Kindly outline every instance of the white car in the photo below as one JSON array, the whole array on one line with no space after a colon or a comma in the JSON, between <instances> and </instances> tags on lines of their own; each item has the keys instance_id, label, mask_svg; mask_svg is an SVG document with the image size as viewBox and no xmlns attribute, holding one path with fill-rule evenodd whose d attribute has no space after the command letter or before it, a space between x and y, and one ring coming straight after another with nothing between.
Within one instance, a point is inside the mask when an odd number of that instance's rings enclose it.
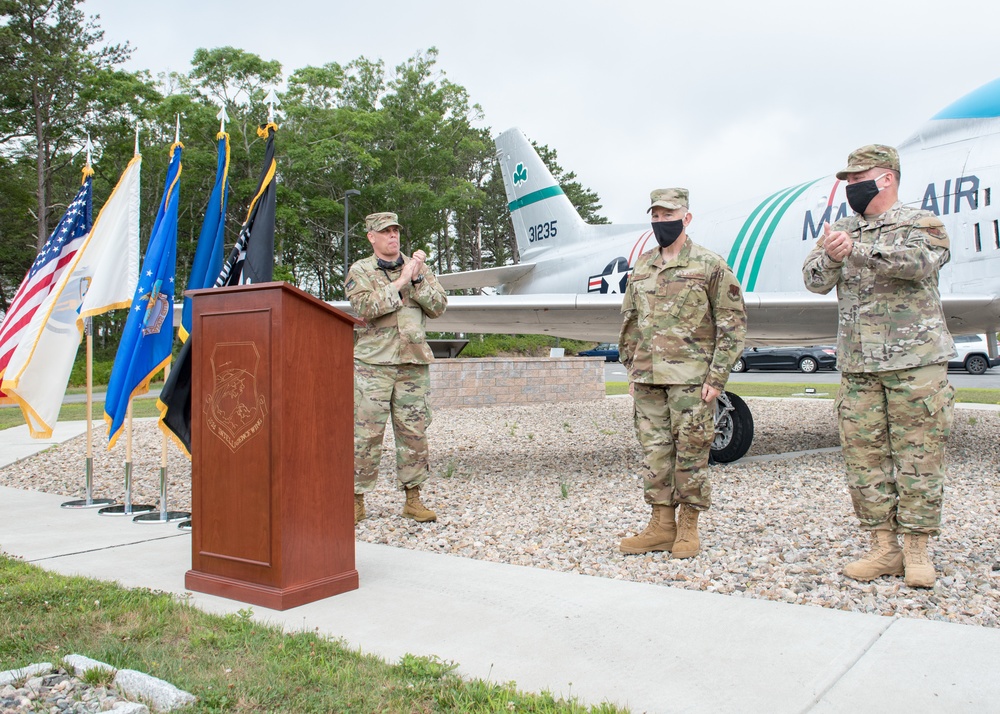
<instances>
[{"instance_id":1,"label":"white car","mask_svg":"<svg viewBox=\"0 0 1000 714\"><path fill-rule=\"evenodd\" d=\"M990 359L985 335L962 335L953 337L958 354L957 358L948 362L949 368L964 369L971 374L977 375L985 373L988 368L1000 365L1000 358Z\"/></svg>"}]
</instances>

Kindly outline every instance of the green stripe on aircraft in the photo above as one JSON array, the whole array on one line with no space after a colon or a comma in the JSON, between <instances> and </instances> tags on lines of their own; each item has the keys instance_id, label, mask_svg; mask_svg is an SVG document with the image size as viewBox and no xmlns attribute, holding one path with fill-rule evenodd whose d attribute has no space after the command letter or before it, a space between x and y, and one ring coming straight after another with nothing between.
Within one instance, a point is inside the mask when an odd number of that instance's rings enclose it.
<instances>
[{"instance_id":1,"label":"green stripe on aircraft","mask_svg":"<svg viewBox=\"0 0 1000 714\"><path fill-rule=\"evenodd\" d=\"M780 191L770 196L761 203L757 207L745 221L732 247L729 255L727 261L731 268L735 270L736 266L736 260L743 241L747 232L754 222L759 213L774 199L782 192Z\"/></svg>"},{"instance_id":2,"label":"green stripe on aircraft","mask_svg":"<svg viewBox=\"0 0 1000 714\"><path fill-rule=\"evenodd\" d=\"M792 187L779 193L778 199L769 205L754 228L747 242L746 249L744 250L737 269L737 278L742 285L746 285L746 268L755 247L758 238L763 228L771 219L776 209L797 187ZM782 209L774 219L779 220L785 211Z\"/></svg>"},{"instance_id":3,"label":"green stripe on aircraft","mask_svg":"<svg viewBox=\"0 0 1000 714\"><path fill-rule=\"evenodd\" d=\"M749 280L746 289L748 292L754 290L760 267L765 253L771 238L781 219L791 204L795 202L802 193L819 181L818 179L801 186L791 195L785 200L774 220L771 223L765 235L755 256Z\"/></svg>"},{"instance_id":4,"label":"green stripe on aircraft","mask_svg":"<svg viewBox=\"0 0 1000 714\"><path fill-rule=\"evenodd\" d=\"M561 195L564 193L560 186L551 186L525 195L518 199L509 203L508 207L512 213L517 210L526 206L551 197Z\"/></svg>"},{"instance_id":5,"label":"green stripe on aircraft","mask_svg":"<svg viewBox=\"0 0 1000 714\"><path fill-rule=\"evenodd\" d=\"M819 181L817 180L778 191L767 198L758 205L744 223L732 247L727 261L736 274L737 278L747 292L754 290L761 263L770 241L775 231L788 209L802 193Z\"/></svg>"}]
</instances>

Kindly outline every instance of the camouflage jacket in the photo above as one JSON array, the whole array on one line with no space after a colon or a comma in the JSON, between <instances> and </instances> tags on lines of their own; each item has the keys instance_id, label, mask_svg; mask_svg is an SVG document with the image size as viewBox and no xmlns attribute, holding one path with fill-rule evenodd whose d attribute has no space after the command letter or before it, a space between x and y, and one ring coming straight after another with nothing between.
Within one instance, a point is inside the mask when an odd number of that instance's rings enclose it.
<instances>
[{"instance_id":1,"label":"camouflage jacket","mask_svg":"<svg viewBox=\"0 0 1000 714\"><path fill-rule=\"evenodd\" d=\"M726 262L718 255L692 242L689 237L675 260L664 262L658 247L640 255L629 278L622 304L623 322L619 339L620 355L632 381L649 384L693 384L706 383L719 390L724 389L732 366L741 355L746 329L745 309L741 287Z\"/></svg>"},{"instance_id":2,"label":"camouflage jacket","mask_svg":"<svg viewBox=\"0 0 1000 714\"><path fill-rule=\"evenodd\" d=\"M371 364L427 364L434 360L431 350L426 342L425 327L427 317L435 318L443 314L447 305L446 293L434 275L425 267L421 272L425 280L415 285L409 285L399 292L390 284L400 276L401 268L387 271L378 267L376 256L372 255L353 264L348 273L347 296L358 315L367 323L363 326L356 326L354 333L355 359Z\"/></svg>"},{"instance_id":3,"label":"camouflage jacket","mask_svg":"<svg viewBox=\"0 0 1000 714\"><path fill-rule=\"evenodd\" d=\"M836 262L824 251L822 237L807 256L803 268L805 287L812 292L826 294L836 286L839 306L838 367L842 372L873 372L905 369L947 361L956 354L953 341L946 327L938 286L939 269L950 260L949 239L941 221L931 212L906 207L898 202L886 212L870 219L857 215L839 220L830 229L846 231L854 242L852 252L844 262Z\"/></svg>"}]
</instances>

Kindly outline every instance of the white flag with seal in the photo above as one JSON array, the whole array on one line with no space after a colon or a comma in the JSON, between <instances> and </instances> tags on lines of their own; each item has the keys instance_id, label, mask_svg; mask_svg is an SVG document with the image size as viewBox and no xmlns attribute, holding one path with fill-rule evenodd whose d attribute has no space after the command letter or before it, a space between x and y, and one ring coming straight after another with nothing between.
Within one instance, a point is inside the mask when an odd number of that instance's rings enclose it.
<instances>
[{"instance_id":1,"label":"white flag with seal","mask_svg":"<svg viewBox=\"0 0 1000 714\"><path fill-rule=\"evenodd\" d=\"M23 334L4 374L2 388L21 408L31 436L35 438L51 438L83 332L84 317L103 313L118 307L129 307L138 280L139 248L139 180L141 156L136 155L125 170L82 245L73 257L73 264L39 307Z\"/></svg>"}]
</instances>

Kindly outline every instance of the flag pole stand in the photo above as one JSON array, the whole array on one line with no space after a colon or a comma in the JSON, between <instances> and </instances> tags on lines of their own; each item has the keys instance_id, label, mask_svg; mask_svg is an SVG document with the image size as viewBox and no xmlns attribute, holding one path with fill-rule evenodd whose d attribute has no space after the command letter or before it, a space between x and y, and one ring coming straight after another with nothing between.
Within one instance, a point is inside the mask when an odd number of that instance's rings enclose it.
<instances>
[{"instance_id":1,"label":"flag pole stand","mask_svg":"<svg viewBox=\"0 0 1000 714\"><path fill-rule=\"evenodd\" d=\"M177 511L170 511L166 509L167 498L166 475L166 467L161 467L160 472L161 486L160 501L161 507L159 512L152 512L135 516L132 522L145 524L154 523L165 523L181 521L189 519L191 515L189 512Z\"/></svg>"},{"instance_id":2,"label":"flag pole stand","mask_svg":"<svg viewBox=\"0 0 1000 714\"><path fill-rule=\"evenodd\" d=\"M134 516L133 522L146 524L153 523L169 523L189 519L191 515L189 512L167 510L167 454L168 444L166 432L164 433L162 443L160 477L160 512ZM165 377L169 374L169 367L166 368Z\"/></svg>"},{"instance_id":3,"label":"flag pole stand","mask_svg":"<svg viewBox=\"0 0 1000 714\"><path fill-rule=\"evenodd\" d=\"M61 508L72 509L80 509L109 506L115 503L115 499L106 498L94 499L92 486L93 480L92 425L92 358L93 352L92 317L87 317L84 322L86 338L86 400L87 444L85 468L85 499L68 501L61 504Z\"/></svg>"},{"instance_id":4,"label":"flag pole stand","mask_svg":"<svg viewBox=\"0 0 1000 714\"><path fill-rule=\"evenodd\" d=\"M125 473L125 504L107 507L99 510L97 514L105 516L127 516L155 511L154 505L140 505L132 504L131 498L132 480L132 403L130 398L127 410L126 419L126 450Z\"/></svg>"},{"instance_id":5,"label":"flag pole stand","mask_svg":"<svg viewBox=\"0 0 1000 714\"><path fill-rule=\"evenodd\" d=\"M93 457L88 455L86 458L85 471L85 486L86 496L84 499L68 501L61 504L61 508L71 509L102 508L116 503L116 500L112 498L100 498L96 499L92 497L92 489Z\"/></svg>"}]
</instances>

